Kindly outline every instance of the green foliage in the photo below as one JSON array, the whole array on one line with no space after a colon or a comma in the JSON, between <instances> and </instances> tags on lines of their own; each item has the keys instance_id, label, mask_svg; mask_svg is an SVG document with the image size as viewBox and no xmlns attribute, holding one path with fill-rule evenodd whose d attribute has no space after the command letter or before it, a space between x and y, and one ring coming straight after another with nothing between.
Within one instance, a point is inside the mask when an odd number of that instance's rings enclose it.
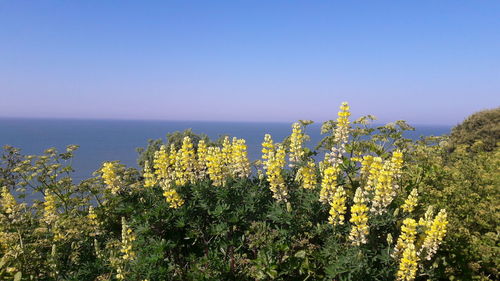
<instances>
[{"instance_id":1,"label":"green foliage","mask_svg":"<svg viewBox=\"0 0 500 281\"><path fill-rule=\"evenodd\" d=\"M482 150L491 151L495 149L500 141L500 107L494 109L481 111L473 114L467 118L460 124L453 128L449 139L450 145L450 151L453 151L462 145L472 148L474 146L480 146Z\"/></svg>"},{"instance_id":2,"label":"green foliage","mask_svg":"<svg viewBox=\"0 0 500 281\"><path fill-rule=\"evenodd\" d=\"M3 194L0 209L0 279L7 280L394 280L400 261L393 256L403 219L421 217L430 205L448 210L450 224L447 238L433 260L420 259L417 279L498 280L499 256L499 165L500 153L498 149L489 152L473 147L458 147L449 155L445 139L437 138L413 142L403 137L403 132L414 129L402 120L379 127L370 126L373 116L366 116L355 121L349 132L349 140L340 159L336 183L345 189L347 210L344 225L328 224L330 205L319 202L320 182L312 189L305 189L296 180L298 170L320 153L338 144L334 134L337 124L334 120L325 122L322 129L326 135L315 150L305 150L302 161L292 168L280 170L288 192L286 201L276 201L267 178L261 170L248 177L227 176L224 186L214 186L207 176L174 189L185 202L175 209L164 199L165 183L159 181L145 187L146 172L113 163L113 174L117 182L105 183L100 170L95 176L80 183L73 183L71 162L76 146L70 146L63 154L49 148L43 155L22 155L18 149L5 146L0 164L0 186L16 196L14 205ZM356 189L367 185L366 175L360 174L362 156L369 155L389 159L395 147L405 152L405 167L394 183L395 198L381 215L369 214L367 243L357 246L348 238L353 224L349 222ZM205 136L198 136L189 130L168 135L168 141L150 140L147 147L139 151L138 162L142 168L147 160L153 168L154 154L164 145L181 148L184 137L189 136L195 146L201 138L211 147L221 147L222 138L213 143ZM413 188L418 188L420 204L412 215L404 212L399 208ZM426 233L419 229L417 245L421 245ZM124 247L124 241L131 241L131 248ZM117 190L109 188L110 183L118 186ZM318 169L313 172L318 176L322 173ZM310 123L304 120L303 127ZM290 137L282 142L289 143Z\"/></svg>"},{"instance_id":3,"label":"green foliage","mask_svg":"<svg viewBox=\"0 0 500 281\"><path fill-rule=\"evenodd\" d=\"M447 209L449 215L449 233L446 242L443 246L443 256L439 261L443 265L439 274L443 277L461 280L498 280L500 264L500 227L498 223L500 219L500 151L497 147L494 151L489 152L460 147L449 155L446 148L446 143L441 141L442 145L429 146L421 144L416 150L412 176L415 180L423 201L427 204Z\"/></svg>"}]
</instances>

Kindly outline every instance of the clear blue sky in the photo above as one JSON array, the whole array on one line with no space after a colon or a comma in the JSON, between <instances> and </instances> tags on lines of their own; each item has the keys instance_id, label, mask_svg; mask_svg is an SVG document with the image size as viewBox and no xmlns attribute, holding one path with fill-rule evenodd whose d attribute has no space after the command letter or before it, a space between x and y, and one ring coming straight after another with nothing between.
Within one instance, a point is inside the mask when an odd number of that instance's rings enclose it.
<instances>
[{"instance_id":1,"label":"clear blue sky","mask_svg":"<svg viewBox=\"0 0 500 281\"><path fill-rule=\"evenodd\" d=\"M247 121L291 121L299 119L327 120L334 119L341 101L350 101L354 115L375 114L381 122L404 119L414 124L455 124L474 111L500 106L500 0L403 1L235 1L102 1L42 1L0 0L0 117L110 118L117 119L214 120Z\"/></svg>"}]
</instances>

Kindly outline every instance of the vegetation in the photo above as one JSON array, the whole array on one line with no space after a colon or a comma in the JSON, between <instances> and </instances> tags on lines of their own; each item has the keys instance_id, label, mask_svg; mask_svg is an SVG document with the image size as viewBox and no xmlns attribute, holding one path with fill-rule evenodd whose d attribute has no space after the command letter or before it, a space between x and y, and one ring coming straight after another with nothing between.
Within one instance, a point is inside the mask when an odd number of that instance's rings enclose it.
<instances>
[{"instance_id":1,"label":"vegetation","mask_svg":"<svg viewBox=\"0 0 500 281\"><path fill-rule=\"evenodd\" d=\"M449 147L451 152L460 146L470 148L474 146L482 146L478 150L489 151L493 151L498 145L500 138L500 107L494 109L481 111L471 115L463 122L452 129L449 141Z\"/></svg>"},{"instance_id":2,"label":"vegetation","mask_svg":"<svg viewBox=\"0 0 500 281\"><path fill-rule=\"evenodd\" d=\"M17 148L5 147L0 166L0 278L7 280L403 280L497 278L498 258L498 149L488 153L458 146L451 152L445 138L431 144L428 139L416 142L404 138L403 131L413 129L402 121L375 128L369 124L374 118L368 115L350 123L348 105L343 103L336 120L324 122L322 129L325 137L314 150L306 148L308 120L293 124L291 135L279 143L267 134L262 143L262 159L251 164L247 157L245 140L226 137L212 143L206 136L198 136L189 131L170 135L166 143L160 140L150 142L138 158L141 169L128 168L116 162L106 162L94 177L78 183L73 182L71 162L76 146L70 146L63 154L49 148L42 156L23 156Z\"/></svg>"},{"instance_id":3,"label":"vegetation","mask_svg":"<svg viewBox=\"0 0 500 281\"><path fill-rule=\"evenodd\" d=\"M434 144L424 142L419 144L413 156L414 165L408 165L412 171L408 171L418 182L418 189L424 202L437 207L446 209L449 213L449 233L442 249L443 256L438 261L443 271L440 276L455 280L500 280L500 227L498 223L500 219L500 149L497 145L500 141L499 128L500 109L476 113L468 118L461 124L454 128L449 139L445 137L432 140ZM481 126L471 127L471 123L484 124ZM463 129L470 127L471 131Z\"/></svg>"}]
</instances>

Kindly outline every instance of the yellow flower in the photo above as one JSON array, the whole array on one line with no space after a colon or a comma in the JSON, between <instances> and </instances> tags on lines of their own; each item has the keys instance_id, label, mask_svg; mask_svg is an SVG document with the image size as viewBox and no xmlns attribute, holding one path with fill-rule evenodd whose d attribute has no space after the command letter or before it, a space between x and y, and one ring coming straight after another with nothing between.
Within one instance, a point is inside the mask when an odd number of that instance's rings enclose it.
<instances>
[{"instance_id":1,"label":"yellow flower","mask_svg":"<svg viewBox=\"0 0 500 281\"><path fill-rule=\"evenodd\" d=\"M222 154L223 165L226 166L230 164L231 160L232 149L232 145L230 141L228 136L226 136L223 141L222 148L221 150Z\"/></svg>"},{"instance_id":2,"label":"yellow flower","mask_svg":"<svg viewBox=\"0 0 500 281\"><path fill-rule=\"evenodd\" d=\"M402 166L402 153L396 150L393 154L392 158L384 163L381 170L377 172L377 177L375 183L375 190L372 205L371 211L377 214L381 214L385 212L387 207L393 200L396 195L396 191L398 188L397 182L394 180L399 176ZM375 162L371 164L373 165Z\"/></svg>"},{"instance_id":3,"label":"yellow flower","mask_svg":"<svg viewBox=\"0 0 500 281\"><path fill-rule=\"evenodd\" d=\"M296 179L301 185L303 188L308 189L313 189L315 188L317 183L316 172L316 166L314 161L308 161L306 165L299 168L297 172Z\"/></svg>"},{"instance_id":4,"label":"yellow flower","mask_svg":"<svg viewBox=\"0 0 500 281\"><path fill-rule=\"evenodd\" d=\"M280 144L276 146L276 151L269 152L266 167L266 171L267 179L270 185L270 189L273 193L273 197L278 201L287 201L288 192L282 172L285 165L285 157L286 155L284 147Z\"/></svg>"},{"instance_id":5,"label":"yellow flower","mask_svg":"<svg viewBox=\"0 0 500 281\"><path fill-rule=\"evenodd\" d=\"M330 166L326 168L325 168L323 172L323 175L321 184L320 197L319 201L323 203L330 204L333 200L333 195L335 194L337 183L337 176L339 172L339 168L335 166Z\"/></svg>"},{"instance_id":6,"label":"yellow flower","mask_svg":"<svg viewBox=\"0 0 500 281\"><path fill-rule=\"evenodd\" d=\"M425 259L430 260L435 253L436 253L438 248L445 236L447 231L447 225L448 223L446 210L442 209L436 216L434 220L430 223L428 228L425 231L425 238L421 248L419 252L419 256L424 253L426 254Z\"/></svg>"},{"instance_id":7,"label":"yellow flower","mask_svg":"<svg viewBox=\"0 0 500 281\"><path fill-rule=\"evenodd\" d=\"M165 145L162 145L159 150L155 152L154 156L153 163L154 172L158 180L160 180L165 179L169 177L169 169L171 165L168 153L167 153Z\"/></svg>"},{"instance_id":8,"label":"yellow flower","mask_svg":"<svg viewBox=\"0 0 500 281\"><path fill-rule=\"evenodd\" d=\"M347 102L343 102L340 107L340 111L338 112L337 125L334 131L334 143L336 146L331 147L331 152L325 155L325 160L332 165L339 165L342 161L342 157L345 152L345 146L348 141L349 132L350 128L349 115L350 117L349 107Z\"/></svg>"},{"instance_id":9,"label":"yellow flower","mask_svg":"<svg viewBox=\"0 0 500 281\"><path fill-rule=\"evenodd\" d=\"M345 218L344 216L346 212L346 194L343 187L342 186L338 186L333 197L333 199L331 203L331 208L329 212L330 216L329 217L329 223L335 225L340 224L344 224L344 220Z\"/></svg>"},{"instance_id":10,"label":"yellow flower","mask_svg":"<svg viewBox=\"0 0 500 281\"><path fill-rule=\"evenodd\" d=\"M151 168L149 166L149 162L145 160L143 176L144 178L144 186L147 187L152 187L156 185L157 183L157 181L154 173L151 172Z\"/></svg>"},{"instance_id":11,"label":"yellow flower","mask_svg":"<svg viewBox=\"0 0 500 281\"><path fill-rule=\"evenodd\" d=\"M425 213L423 218L420 218L419 223L419 225L426 229L431 227L433 220L434 213L434 209L432 205L428 207Z\"/></svg>"},{"instance_id":12,"label":"yellow flower","mask_svg":"<svg viewBox=\"0 0 500 281\"><path fill-rule=\"evenodd\" d=\"M87 215L88 223L91 227L90 236L95 236L100 233L100 229L99 228L101 224L98 219L97 215L94 210L93 206L91 206L90 205L89 210Z\"/></svg>"},{"instance_id":13,"label":"yellow flower","mask_svg":"<svg viewBox=\"0 0 500 281\"><path fill-rule=\"evenodd\" d=\"M414 244L413 242L406 245L406 247L403 252L401 260L400 259L399 269L396 275L398 280L405 281L412 281L415 279L418 266L418 259Z\"/></svg>"},{"instance_id":14,"label":"yellow flower","mask_svg":"<svg viewBox=\"0 0 500 281\"><path fill-rule=\"evenodd\" d=\"M368 208L365 202L364 193L361 188L357 188L354 199L354 204L351 208L351 217L350 222L353 223L349 237L353 244L358 246L367 243L366 237L369 233L368 220Z\"/></svg>"},{"instance_id":15,"label":"yellow flower","mask_svg":"<svg viewBox=\"0 0 500 281\"><path fill-rule=\"evenodd\" d=\"M1 197L0 206L5 213L10 214L14 212L16 208L17 204L17 203L13 195L11 194L6 186L5 185L2 189Z\"/></svg>"},{"instance_id":16,"label":"yellow flower","mask_svg":"<svg viewBox=\"0 0 500 281\"><path fill-rule=\"evenodd\" d=\"M207 146L204 140L200 140L198 143L197 154L197 163L198 179L204 179L207 174Z\"/></svg>"},{"instance_id":17,"label":"yellow flower","mask_svg":"<svg viewBox=\"0 0 500 281\"><path fill-rule=\"evenodd\" d=\"M363 157L362 165L361 167L361 171L362 175L367 175L367 181L365 187L366 192L371 192L375 188L379 174L382 169L383 165L383 161L381 157L374 157L370 155L368 155Z\"/></svg>"},{"instance_id":18,"label":"yellow flower","mask_svg":"<svg viewBox=\"0 0 500 281\"><path fill-rule=\"evenodd\" d=\"M244 178L248 177L250 174L250 163L247 156L247 147L244 139L233 138L231 149L231 158L230 163L232 175L235 177Z\"/></svg>"},{"instance_id":19,"label":"yellow flower","mask_svg":"<svg viewBox=\"0 0 500 281\"><path fill-rule=\"evenodd\" d=\"M299 162L300 162L304 154L303 144L305 139L305 135L302 131L302 128L301 123L297 122L292 124L292 133L290 137L290 150L289 161L291 162L290 167L292 167L298 163Z\"/></svg>"},{"instance_id":20,"label":"yellow flower","mask_svg":"<svg viewBox=\"0 0 500 281\"><path fill-rule=\"evenodd\" d=\"M57 219L57 213L56 196L49 191L46 191L46 193L44 197L44 204L43 202L44 208L44 221L49 224L54 223Z\"/></svg>"},{"instance_id":21,"label":"yellow flower","mask_svg":"<svg viewBox=\"0 0 500 281\"><path fill-rule=\"evenodd\" d=\"M413 212L414 208L417 206L418 200L418 193L416 188L414 188L409 195L405 201L405 202L401 207L405 212L409 213Z\"/></svg>"},{"instance_id":22,"label":"yellow flower","mask_svg":"<svg viewBox=\"0 0 500 281\"><path fill-rule=\"evenodd\" d=\"M398 257L401 253L405 249L407 248L409 244L414 244L416 237L417 232L416 231L417 223L414 219L410 218L408 218L403 221L403 224L401 228L401 233L398 239L393 256L394 257Z\"/></svg>"},{"instance_id":23,"label":"yellow flower","mask_svg":"<svg viewBox=\"0 0 500 281\"><path fill-rule=\"evenodd\" d=\"M174 168L175 172L175 181L176 185L180 186L185 185L189 182L194 182L196 178L196 161L195 154L191 140L187 135L183 140L181 148L176 155L176 160Z\"/></svg>"},{"instance_id":24,"label":"yellow flower","mask_svg":"<svg viewBox=\"0 0 500 281\"><path fill-rule=\"evenodd\" d=\"M181 196L178 194L173 185L169 180L163 180L160 184L163 190L163 195L171 208L175 209L180 207L185 203Z\"/></svg>"},{"instance_id":25,"label":"yellow flower","mask_svg":"<svg viewBox=\"0 0 500 281\"><path fill-rule=\"evenodd\" d=\"M207 152L207 156L206 158L207 162L207 166L209 177L212 182L214 186L223 186L225 183L225 174L226 176L223 154L220 147L209 147Z\"/></svg>"},{"instance_id":26,"label":"yellow flower","mask_svg":"<svg viewBox=\"0 0 500 281\"><path fill-rule=\"evenodd\" d=\"M122 255L122 259L125 261L131 261L135 259L136 255L136 254L133 248L133 244L136 239L136 236L126 222L125 218L123 216L122 218L122 232L121 247L120 251Z\"/></svg>"},{"instance_id":27,"label":"yellow flower","mask_svg":"<svg viewBox=\"0 0 500 281\"><path fill-rule=\"evenodd\" d=\"M120 190L120 179L115 170L116 168L113 162L107 162L103 164L103 168L101 169L102 175L102 177L105 183L111 192L113 194L117 194Z\"/></svg>"},{"instance_id":28,"label":"yellow flower","mask_svg":"<svg viewBox=\"0 0 500 281\"><path fill-rule=\"evenodd\" d=\"M397 150L395 151L394 151L392 156L391 158L392 168L394 173L397 174L400 172L403 166L403 154L401 151Z\"/></svg>"},{"instance_id":29,"label":"yellow flower","mask_svg":"<svg viewBox=\"0 0 500 281\"><path fill-rule=\"evenodd\" d=\"M262 159L265 160L269 159L269 157L270 153L274 152L275 147L271 136L270 134L265 134L264 141L262 144L262 150L263 156L262 154Z\"/></svg>"}]
</instances>

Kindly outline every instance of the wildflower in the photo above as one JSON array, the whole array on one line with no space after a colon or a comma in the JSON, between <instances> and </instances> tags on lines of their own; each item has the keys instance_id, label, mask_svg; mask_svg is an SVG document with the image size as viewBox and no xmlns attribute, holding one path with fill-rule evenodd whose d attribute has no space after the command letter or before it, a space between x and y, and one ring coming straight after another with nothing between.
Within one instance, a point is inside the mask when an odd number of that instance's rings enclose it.
<instances>
[{"instance_id":1,"label":"wildflower","mask_svg":"<svg viewBox=\"0 0 500 281\"><path fill-rule=\"evenodd\" d=\"M425 213L423 218L420 218L419 223L419 225L423 227L425 229L427 229L431 227L433 221L434 209L432 205L428 207Z\"/></svg>"},{"instance_id":2,"label":"wildflower","mask_svg":"<svg viewBox=\"0 0 500 281\"><path fill-rule=\"evenodd\" d=\"M316 166L314 161L308 161L306 165L299 168L297 172L296 179L299 182L303 188L308 189L314 189L317 183L316 174Z\"/></svg>"},{"instance_id":3,"label":"wildflower","mask_svg":"<svg viewBox=\"0 0 500 281\"><path fill-rule=\"evenodd\" d=\"M277 145L276 151L269 153L266 167L266 171L267 179L270 185L270 189L273 193L273 198L277 199L277 201L287 201L288 193L284 178L282 174L283 167L285 166L285 157L286 155L284 147L281 145Z\"/></svg>"},{"instance_id":4,"label":"wildflower","mask_svg":"<svg viewBox=\"0 0 500 281\"><path fill-rule=\"evenodd\" d=\"M392 156L391 159L391 163L393 171L393 172L396 176L399 175L403 165L403 154L401 151L397 150L395 151L394 151Z\"/></svg>"},{"instance_id":5,"label":"wildflower","mask_svg":"<svg viewBox=\"0 0 500 281\"><path fill-rule=\"evenodd\" d=\"M158 180L160 180L165 179L169 177L169 170L171 165L169 155L166 150L166 149L165 145L162 145L159 150L155 152L154 156L153 163L154 172Z\"/></svg>"},{"instance_id":6,"label":"wildflower","mask_svg":"<svg viewBox=\"0 0 500 281\"><path fill-rule=\"evenodd\" d=\"M430 260L435 253L436 253L439 246L444 238L446 234L446 230L448 222L447 217L446 209L442 209L436 216L430 225L425 231L425 238L421 248L419 251L419 255L426 253L425 259Z\"/></svg>"},{"instance_id":7,"label":"wildflower","mask_svg":"<svg viewBox=\"0 0 500 281\"><path fill-rule=\"evenodd\" d=\"M103 164L103 168L101 169L102 175L102 177L105 183L111 192L113 194L117 194L120 190L120 179L118 175L116 173L116 168L113 162L107 162Z\"/></svg>"},{"instance_id":8,"label":"wildflower","mask_svg":"<svg viewBox=\"0 0 500 281\"><path fill-rule=\"evenodd\" d=\"M365 202L364 193L362 189L358 188L356 191L354 199L354 204L351 209L351 217L350 222L353 223L349 237L353 244L358 246L362 244L366 244L367 242L366 237L370 231L367 224L368 220L367 212L368 214L368 208Z\"/></svg>"},{"instance_id":9,"label":"wildflower","mask_svg":"<svg viewBox=\"0 0 500 281\"><path fill-rule=\"evenodd\" d=\"M44 197L44 204L43 202L44 208L43 217L44 221L48 224L50 224L56 221L57 217L57 209L56 196L49 191L47 191Z\"/></svg>"},{"instance_id":10,"label":"wildflower","mask_svg":"<svg viewBox=\"0 0 500 281\"><path fill-rule=\"evenodd\" d=\"M171 180L167 179L160 181L160 185L163 190L163 195L168 203L169 203L170 208L174 208L175 209L181 207L184 203L184 201L181 196L177 193Z\"/></svg>"},{"instance_id":11,"label":"wildflower","mask_svg":"<svg viewBox=\"0 0 500 281\"><path fill-rule=\"evenodd\" d=\"M136 237L132 230L128 225L124 217L122 217L122 234L120 246L120 256L115 258L110 259L111 266L116 267L117 274L115 275L116 279L121 280L127 280L127 272L126 267L129 262L135 260L136 256L136 253L133 246Z\"/></svg>"},{"instance_id":12,"label":"wildflower","mask_svg":"<svg viewBox=\"0 0 500 281\"><path fill-rule=\"evenodd\" d=\"M415 242L416 236L416 231L417 223L414 219L410 218L408 218L403 221L403 224L401 228L401 233L399 237L398 238L394 253L393 252L393 257L397 257L407 248L409 244L413 244Z\"/></svg>"},{"instance_id":13,"label":"wildflower","mask_svg":"<svg viewBox=\"0 0 500 281\"><path fill-rule=\"evenodd\" d=\"M339 165L342 161L342 157L345 152L345 146L348 140L349 131L350 125L349 118L350 114L349 107L347 102L343 102L340 107L340 111L338 112L337 125L334 131L334 142L336 146L331 147L331 152L325 155L325 160L329 162L332 165Z\"/></svg>"},{"instance_id":14,"label":"wildflower","mask_svg":"<svg viewBox=\"0 0 500 281\"><path fill-rule=\"evenodd\" d=\"M210 180L212 180L214 186L223 186L225 183L225 169L222 151L220 147L209 147L207 153L207 158L206 156L207 164L207 168Z\"/></svg>"},{"instance_id":15,"label":"wildflower","mask_svg":"<svg viewBox=\"0 0 500 281\"><path fill-rule=\"evenodd\" d=\"M135 259L136 255L136 254L133 248L133 244L136 239L136 237L132 230L128 225L124 217L122 217L122 232L121 247L120 251L122 254L122 259L126 261L131 261Z\"/></svg>"},{"instance_id":16,"label":"wildflower","mask_svg":"<svg viewBox=\"0 0 500 281\"><path fill-rule=\"evenodd\" d=\"M383 162L381 157L374 157L369 155L364 157L362 163L361 172L362 174L366 174L368 175L367 180L365 187L365 189L367 193L373 191L377 183L377 180L381 170L383 166Z\"/></svg>"},{"instance_id":17,"label":"wildflower","mask_svg":"<svg viewBox=\"0 0 500 281\"><path fill-rule=\"evenodd\" d=\"M15 211L17 204L17 203L13 195L11 194L6 186L4 186L3 185L1 194L0 207L1 205L3 211L7 214L11 214Z\"/></svg>"},{"instance_id":18,"label":"wildflower","mask_svg":"<svg viewBox=\"0 0 500 281\"><path fill-rule=\"evenodd\" d=\"M175 146L176 145L172 143L170 146L167 159L168 159L167 164L168 162L168 166L173 168L176 164L177 158L177 150ZM175 175L171 177L174 178L175 176Z\"/></svg>"},{"instance_id":19,"label":"wildflower","mask_svg":"<svg viewBox=\"0 0 500 281\"><path fill-rule=\"evenodd\" d=\"M416 252L414 243L409 243L404 250L401 260L400 259L399 269L396 275L398 280L405 281L412 281L415 279L417 270L418 260L417 254Z\"/></svg>"},{"instance_id":20,"label":"wildflower","mask_svg":"<svg viewBox=\"0 0 500 281\"><path fill-rule=\"evenodd\" d=\"M265 134L264 141L262 144L262 152L263 154L262 159L264 160L268 160L270 155L270 153L274 152L275 147L271 136L270 134Z\"/></svg>"},{"instance_id":21,"label":"wildflower","mask_svg":"<svg viewBox=\"0 0 500 281\"><path fill-rule=\"evenodd\" d=\"M391 159L385 162L381 170L377 172L377 179L376 179L374 196L373 198L371 211L377 214L381 214L385 212L387 207L392 201L396 195L397 185L394 180L394 178L399 176L401 170L402 164L402 153L398 151L395 151Z\"/></svg>"},{"instance_id":22,"label":"wildflower","mask_svg":"<svg viewBox=\"0 0 500 281\"><path fill-rule=\"evenodd\" d=\"M329 217L329 223L335 225L340 224L344 224L344 216L346 212L346 194L343 187L342 186L338 186L333 197L331 204L331 208L329 212L330 216Z\"/></svg>"},{"instance_id":23,"label":"wildflower","mask_svg":"<svg viewBox=\"0 0 500 281\"><path fill-rule=\"evenodd\" d=\"M361 174L363 174L364 175L369 173L370 171L371 166L373 162L374 157L370 155L365 155L367 156L364 156L361 162Z\"/></svg>"},{"instance_id":24,"label":"wildflower","mask_svg":"<svg viewBox=\"0 0 500 281\"><path fill-rule=\"evenodd\" d=\"M303 144L305 139L305 135L302 131L302 127L299 122L297 122L292 124L292 133L290 137L290 150L289 161L291 162L290 167L292 167L298 163L300 161L304 154Z\"/></svg>"},{"instance_id":25,"label":"wildflower","mask_svg":"<svg viewBox=\"0 0 500 281\"><path fill-rule=\"evenodd\" d=\"M193 145L190 138L187 135L183 140L181 148L176 154L175 171L175 184L181 186L186 184L189 182L194 182L196 178L195 168L196 164L195 154L194 152Z\"/></svg>"},{"instance_id":26,"label":"wildflower","mask_svg":"<svg viewBox=\"0 0 500 281\"><path fill-rule=\"evenodd\" d=\"M323 174L321 185L320 196L319 202L330 204L332 201L333 196L335 192L335 188L337 184L337 176L339 172L339 168L335 166L329 166L328 168L324 169Z\"/></svg>"},{"instance_id":27,"label":"wildflower","mask_svg":"<svg viewBox=\"0 0 500 281\"><path fill-rule=\"evenodd\" d=\"M247 147L244 139L233 138L231 149L232 149L231 154L231 170L232 174L236 177L243 178L248 177L250 173L250 164L247 155Z\"/></svg>"},{"instance_id":28,"label":"wildflower","mask_svg":"<svg viewBox=\"0 0 500 281\"><path fill-rule=\"evenodd\" d=\"M149 165L149 161L145 161L144 168L143 176L145 181L144 184L145 187L152 187L156 185L157 183L157 181L154 172L153 174Z\"/></svg>"},{"instance_id":29,"label":"wildflower","mask_svg":"<svg viewBox=\"0 0 500 281\"><path fill-rule=\"evenodd\" d=\"M90 226L94 227L93 228L93 230L90 234L90 236L94 236L99 233L99 229L100 223L98 220L97 215L94 210L93 206L90 206L89 209L87 216L88 221Z\"/></svg>"},{"instance_id":30,"label":"wildflower","mask_svg":"<svg viewBox=\"0 0 500 281\"><path fill-rule=\"evenodd\" d=\"M222 146L221 153L222 151L222 156L223 164L225 165L229 165L230 161L231 162L232 146L228 136L226 136L223 141Z\"/></svg>"},{"instance_id":31,"label":"wildflower","mask_svg":"<svg viewBox=\"0 0 500 281\"><path fill-rule=\"evenodd\" d=\"M202 179L206 177L207 171L207 146L204 140L200 140L198 143L197 152L197 165L198 179Z\"/></svg>"},{"instance_id":32,"label":"wildflower","mask_svg":"<svg viewBox=\"0 0 500 281\"><path fill-rule=\"evenodd\" d=\"M405 202L401 207L405 212L409 213L413 212L414 208L417 206L418 200L418 193L416 188L414 188L409 195L405 201Z\"/></svg>"}]
</instances>

